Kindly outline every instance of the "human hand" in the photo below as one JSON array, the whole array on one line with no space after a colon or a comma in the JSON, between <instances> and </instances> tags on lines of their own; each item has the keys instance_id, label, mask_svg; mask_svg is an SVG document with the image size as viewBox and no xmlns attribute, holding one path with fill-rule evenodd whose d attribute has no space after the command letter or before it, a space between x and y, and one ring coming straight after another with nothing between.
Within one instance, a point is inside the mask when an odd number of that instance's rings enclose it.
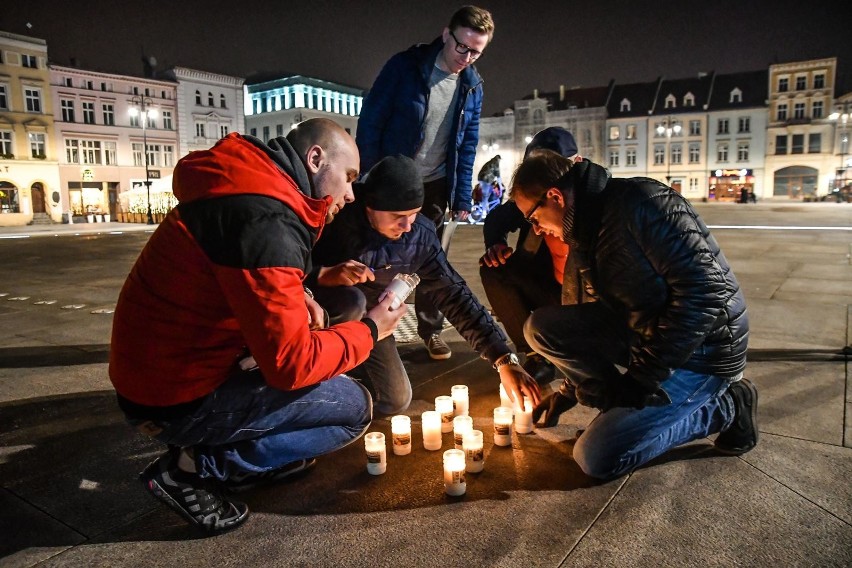
<instances>
[{"instance_id":1,"label":"human hand","mask_svg":"<svg viewBox=\"0 0 852 568\"><path fill-rule=\"evenodd\" d=\"M539 404L541 393L539 384L519 365L508 364L500 366L498 370L501 381L509 397L518 405L523 406L523 397L526 396L532 401L533 405Z\"/></svg>"},{"instance_id":2,"label":"human hand","mask_svg":"<svg viewBox=\"0 0 852 568\"><path fill-rule=\"evenodd\" d=\"M369 318L376 324L378 332L378 340L384 339L393 333L400 320L407 310L407 305L403 302L395 309L391 309L391 305L396 295L392 292L388 292L382 300L374 307L366 313L365 317Z\"/></svg>"},{"instance_id":3,"label":"human hand","mask_svg":"<svg viewBox=\"0 0 852 568\"><path fill-rule=\"evenodd\" d=\"M453 216L452 218L456 221L462 222L467 220L470 214L470 211L461 210L453 211Z\"/></svg>"},{"instance_id":4,"label":"human hand","mask_svg":"<svg viewBox=\"0 0 852 568\"><path fill-rule=\"evenodd\" d=\"M548 427L556 426L560 415L574 407L577 403L577 399L570 396L560 391L556 391L551 394L541 401L533 410L532 418L534 423L538 422L542 415L546 413L545 420L543 426Z\"/></svg>"},{"instance_id":5,"label":"human hand","mask_svg":"<svg viewBox=\"0 0 852 568\"><path fill-rule=\"evenodd\" d=\"M355 260L348 260L344 262L331 267L321 267L318 273L317 281L320 285L328 287L337 286L351 286L368 281L375 281L375 276L372 270L367 266Z\"/></svg>"},{"instance_id":6,"label":"human hand","mask_svg":"<svg viewBox=\"0 0 852 568\"><path fill-rule=\"evenodd\" d=\"M326 327L327 320L325 311L319 303L314 300L311 296L306 295L305 298L306 305L308 312L308 316L309 328L312 330L317 330Z\"/></svg>"},{"instance_id":7,"label":"human hand","mask_svg":"<svg viewBox=\"0 0 852 568\"><path fill-rule=\"evenodd\" d=\"M480 266L484 265L493 268L505 264L507 260L513 253L513 249L504 243L497 243L488 248L479 261Z\"/></svg>"},{"instance_id":8,"label":"human hand","mask_svg":"<svg viewBox=\"0 0 852 568\"><path fill-rule=\"evenodd\" d=\"M647 406L664 406L672 403L664 389L658 389L655 393L650 393L629 374L624 374L619 378L607 381L587 380L576 386L576 392L577 400L583 405L599 409L603 412L615 407L629 407L641 410Z\"/></svg>"}]
</instances>

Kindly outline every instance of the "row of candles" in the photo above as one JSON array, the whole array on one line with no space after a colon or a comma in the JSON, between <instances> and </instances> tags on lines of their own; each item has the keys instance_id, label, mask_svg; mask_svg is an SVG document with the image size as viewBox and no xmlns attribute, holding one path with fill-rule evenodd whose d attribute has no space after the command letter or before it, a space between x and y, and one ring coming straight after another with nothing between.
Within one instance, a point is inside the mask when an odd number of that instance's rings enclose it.
<instances>
[{"instance_id":1,"label":"row of candles","mask_svg":"<svg viewBox=\"0 0 852 568\"><path fill-rule=\"evenodd\" d=\"M467 385L454 385L451 390L451 396L442 395L435 398L435 410L425 411L421 416L423 445L426 450L436 451L442 448L442 434L453 432L454 448L443 452L443 464L445 490L448 495L459 496L466 492L465 472L478 473L484 469L483 431L473 429L473 419L469 415L469 395ZM518 434L529 434L533 429L531 401L525 397L523 405L513 405L501 383L500 388L501 406L493 410L494 444L498 446L511 446L512 425ZM380 432L370 432L365 435L365 445L367 457L367 469L370 474L379 475L385 473L387 466L385 435ZM400 456L410 454L412 449L411 417L403 415L391 417L392 449L394 454Z\"/></svg>"}]
</instances>

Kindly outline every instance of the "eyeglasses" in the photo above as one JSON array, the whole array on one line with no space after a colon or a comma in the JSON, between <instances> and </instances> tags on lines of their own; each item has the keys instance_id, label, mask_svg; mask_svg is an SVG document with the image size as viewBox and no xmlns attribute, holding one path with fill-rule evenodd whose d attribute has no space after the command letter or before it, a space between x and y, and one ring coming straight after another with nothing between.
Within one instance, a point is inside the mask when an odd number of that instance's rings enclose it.
<instances>
[{"instance_id":1,"label":"eyeglasses","mask_svg":"<svg viewBox=\"0 0 852 568\"><path fill-rule=\"evenodd\" d=\"M482 54L482 52L471 48L465 44L461 43L456 37L452 31L449 32L455 43L455 51L460 54L464 55L466 54L470 54L471 60L475 60L479 58Z\"/></svg>"},{"instance_id":2,"label":"eyeglasses","mask_svg":"<svg viewBox=\"0 0 852 568\"><path fill-rule=\"evenodd\" d=\"M545 202L548 194L544 193L535 204L524 217L524 220L534 226L538 226L540 222L536 219L533 219L532 216Z\"/></svg>"}]
</instances>

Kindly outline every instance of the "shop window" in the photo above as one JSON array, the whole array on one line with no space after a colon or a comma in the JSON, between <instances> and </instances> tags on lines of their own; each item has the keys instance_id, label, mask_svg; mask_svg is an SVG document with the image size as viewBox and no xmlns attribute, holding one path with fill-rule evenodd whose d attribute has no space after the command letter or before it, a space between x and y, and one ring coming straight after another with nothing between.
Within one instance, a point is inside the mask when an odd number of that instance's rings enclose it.
<instances>
[{"instance_id":1,"label":"shop window","mask_svg":"<svg viewBox=\"0 0 852 568\"><path fill-rule=\"evenodd\" d=\"M20 213L18 189L13 184L4 181L0 181L0 214L13 213Z\"/></svg>"}]
</instances>

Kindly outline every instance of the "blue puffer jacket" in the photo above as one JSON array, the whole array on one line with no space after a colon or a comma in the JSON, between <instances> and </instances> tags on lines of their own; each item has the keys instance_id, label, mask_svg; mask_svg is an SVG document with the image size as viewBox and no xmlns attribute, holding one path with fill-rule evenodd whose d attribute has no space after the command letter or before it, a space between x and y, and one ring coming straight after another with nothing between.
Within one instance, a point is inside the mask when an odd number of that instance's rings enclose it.
<instances>
[{"instance_id":1,"label":"blue puffer jacket","mask_svg":"<svg viewBox=\"0 0 852 568\"><path fill-rule=\"evenodd\" d=\"M375 81L364 102L358 123L356 139L361 159L361 172L367 172L383 157L396 154L414 157L423 140L423 129L429 95L428 83L436 60L443 46L443 40L439 37L430 44L418 44L393 56L385 65ZM449 144L446 164L450 210L471 210L472 172L478 140L479 124L483 96L482 79L472 64L460 73L459 80L460 91L451 136L455 144Z\"/></svg>"}]
</instances>

